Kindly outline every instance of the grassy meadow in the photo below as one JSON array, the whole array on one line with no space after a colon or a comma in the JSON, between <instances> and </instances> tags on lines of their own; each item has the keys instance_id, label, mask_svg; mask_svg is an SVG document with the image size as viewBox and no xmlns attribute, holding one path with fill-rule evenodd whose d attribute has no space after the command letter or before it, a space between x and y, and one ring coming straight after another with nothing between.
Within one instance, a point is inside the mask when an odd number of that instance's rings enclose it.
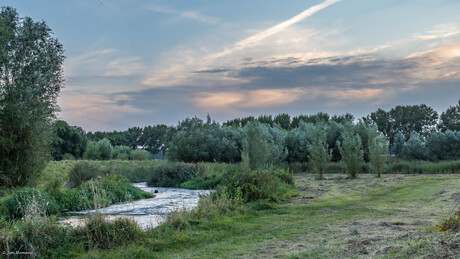
<instances>
[{"instance_id":1,"label":"grassy meadow","mask_svg":"<svg viewBox=\"0 0 460 259\"><path fill-rule=\"evenodd\" d=\"M65 193L87 186L94 181L110 181L105 193L129 192L123 184L113 183L114 179L153 181L162 181L163 185L199 189L203 187L218 190L210 197L202 198L198 207L191 212L181 211L173 213L164 224L154 229L142 231L132 222L125 220L107 222L102 215L89 216L87 226L75 229L57 224L59 218L65 216L62 211L44 215L30 215L27 209L21 221L8 219L3 204L0 225L3 234L0 245L5 249L15 248L31 252L40 257L113 258L347 258L373 258L460 257L460 234L454 231L440 232L433 230L444 220L452 216L460 202L460 175L444 171L448 163L451 169L457 162L438 164L440 169L435 171L436 163L409 164L406 168L421 167L431 168L429 173L415 171L411 174L388 171L388 168L402 168L393 164L387 165L387 171L380 179L369 173L360 174L357 179L347 179L344 173L326 173L323 180L317 180L312 172L289 173L288 169L269 169L261 171L245 171L241 165L206 163L193 164L152 161L88 161L91 170L95 170L94 179L85 179L79 187L65 187L74 169L81 161L51 162L34 184L34 188L52 197L51 184L59 180L55 191ZM1 189L1 200L4 204L22 189ZM118 195L114 202L132 199L134 196ZM80 191L80 195L93 195L89 192ZM339 163L332 168L341 168Z\"/></svg>"}]
</instances>

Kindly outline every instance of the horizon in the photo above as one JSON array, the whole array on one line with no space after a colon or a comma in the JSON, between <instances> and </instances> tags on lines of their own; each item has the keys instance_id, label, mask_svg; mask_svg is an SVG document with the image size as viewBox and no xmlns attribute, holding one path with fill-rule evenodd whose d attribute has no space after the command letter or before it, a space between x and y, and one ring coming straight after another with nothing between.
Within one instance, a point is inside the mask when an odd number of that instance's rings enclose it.
<instances>
[{"instance_id":1,"label":"horizon","mask_svg":"<svg viewBox=\"0 0 460 259\"><path fill-rule=\"evenodd\" d=\"M36 21L44 20L63 45L67 58L64 65L65 86L59 97L60 112L58 118L89 131L110 131L157 124L174 125L188 117L205 118L207 114L220 123L236 118L266 114L274 115L286 113L292 116L325 112L331 115L352 114L358 119L380 108L388 110L397 105L427 104L439 113L456 104L460 98L460 22L456 10L460 10L460 2L449 0L400 1L392 0L375 2L338 0L274 2L267 3L261 0L218 3L210 0L190 1L101 1L83 1L73 2L6 0L0 5L15 7L21 17L28 16Z\"/></svg>"}]
</instances>

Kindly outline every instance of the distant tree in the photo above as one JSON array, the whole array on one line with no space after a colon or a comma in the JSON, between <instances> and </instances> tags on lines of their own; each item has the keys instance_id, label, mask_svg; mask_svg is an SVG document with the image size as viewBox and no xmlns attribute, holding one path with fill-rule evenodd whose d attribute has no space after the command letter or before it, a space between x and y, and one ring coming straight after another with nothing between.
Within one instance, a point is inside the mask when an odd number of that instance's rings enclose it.
<instances>
[{"instance_id":1,"label":"distant tree","mask_svg":"<svg viewBox=\"0 0 460 259\"><path fill-rule=\"evenodd\" d=\"M429 151L429 159L434 161L441 160L456 160L460 158L460 132L448 130L444 132L434 132L429 136L427 137L426 142L426 147Z\"/></svg>"},{"instance_id":2,"label":"distant tree","mask_svg":"<svg viewBox=\"0 0 460 259\"><path fill-rule=\"evenodd\" d=\"M273 126L274 122L273 117L272 119L272 115L260 115L257 119L258 122L269 125L269 126Z\"/></svg>"},{"instance_id":3,"label":"distant tree","mask_svg":"<svg viewBox=\"0 0 460 259\"><path fill-rule=\"evenodd\" d=\"M103 160L109 160L112 158L113 148L109 140L107 139L103 139L97 142L97 143L100 154L100 159Z\"/></svg>"},{"instance_id":4,"label":"distant tree","mask_svg":"<svg viewBox=\"0 0 460 259\"><path fill-rule=\"evenodd\" d=\"M153 154L157 154L160 151L164 151L166 140L166 136L168 129L169 128L165 125L158 125L154 126L148 126L143 128L142 136L140 138L140 143L145 149L146 150Z\"/></svg>"},{"instance_id":5,"label":"distant tree","mask_svg":"<svg viewBox=\"0 0 460 259\"><path fill-rule=\"evenodd\" d=\"M87 145L85 151L83 155L83 158L89 160L99 160L101 159L101 155L98 144L90 140L90 141L87 142Z\"/></svg>"},{"instance_id":6,"label":"distant tree","mask_svg":"<svg viewBox=\"0 0 460 259\"><path fill-rule=\"evenodd\" d=\"M379 178L383 172L384 167L385 163L388 159L388 140L379 132L376 130L370 134L368 141L369 151L369 160L371 169Z\"/></svg>"},{"instance_id":7,"label":"distant tree","mask_svg":"<svg viewBox=\"0 0 460 259\"><path fill-rule=\"evenodd\" d=\"M354 116L352 114L348 113L341 115L334 115L331 119L332 121L343 124L349 124L353 123L354 119Z\"/></svg>"},{"instance_id":8,"label":"distant tree","mask_svg":"<svg viewBox=\"0 0 460 259\"><path fill-rule=\"evenodd\" d=\"M267 138L266 127L257 122L249 122L245 127L245 138L243 141L243 146L242 159L245 164L252 170L262 168L268 164L270 157L269 143Z\"/></svg>"},{"instance_id":9,"label":"distant tree","mask_svg":"<svg viewBox=\"0 0 460 259\"><path fill-rule=\"evenodd\" d=\"M131 154L132 150L130 147L126 146L115 146L113 149L112 153L112 157L113 159L124 160L130 160L131 158Z\"/></svg>"},{"instance_id":10,"label":"distant tree","mask_svg":"<svg viewBox=\"0 0 460 259\"><path fill-rule=\"evenodd\" d=\"M327 137L325 125L318 124L315 129L313 137L310 144L308 148L309 154L309 158L312 164L314 169L318 174L318 179L323 179L323 174L326 172L328 164L331 160L332 156L332 152L329 148L327 141Z\"/></svg>"},{"instance_id":11,"label":"distant tree","mask_svg":"<svg viewBox=\"0 0 460 259\"><path fill-rule=\"evenodd\" d=\"M298 127L300 125L300 121L302 121L306 123L314 123L312 124L321 123L326 123L329 121L330 117L327 113L321 112L319 112L319 113L311 115L301 115L294 117L293 116L290 129Z\"/></svg>"},{"instance_id":12,"label":"distant tree","mask_svg":"<svg viewBox=\"0 0 460 259\"><path fill-rule=\"evenodd\" d=\"M342 134L342 141L337 141L337 145L340 151L342 160L346 166L346 170L350 178L356 178L358 172L360 172L362 164L364 163L363 157L362 144L359 135L355 135L350 128L346 128L346 129Z\"/></svg>"},{"instance_id":13,"label":"distant tree","mask_svg":"<svg viewBox=\"0 0 460 259\"><path fill-rule=\"evenodd\" d=\"M345 127L343 124L332 121L332 122L328 123L327 126L327 140L329 147L332 151L332 160L333 162L337 162L341 161L341 155L337 141L341 138L344 131L345 131ZM348 123L346 127L351 127Z\"/></svg>"},{"instance_id":14,"label":"distant tree","mask_svg":"<svg viewBox=\"0 0 460 259\"><path fill-rule=\"evenodd\" d=\"M368 125L377 125L379 131L389 138L393 138L392 129L393 131L392 121L390 113L382 109L378 109L378 110L365 117L362 118L364 123Z\"/></svg>"},{"instance_id":15,"label":"distant tree","mask_svg":"<svg viewBox=\"0 0 460 259\"><path fill-rule=\"evenodd\" d=\"M400 154L401 151L403 147L406 142L406 139L404 135L401 131L398 131L395 135L393 139L393 143L392 145L391 152L396 155Z\"/></svg>"},{"instance_id":16,"label":"distant tree","mask_svg":"<svg viewBox=\"0 0 460 259\"><path fill-rule=\"evenodd\" d=\"M452 131L460 131L460 100L459 100L457 105L449 107L446 111L442 112L440 116L440 121L438 127L441 131L451 130Z\"/></svg>"},{"instance_id":17,"label":"distant tree","mask_svg":"<svg viewBox=\"0 0 460 259\"><path fill-rule=\"evenodd\" d=\"M401 154L403 158L410 160L426 160L428 157L428 150L425 145L423 141L421 136L415 131L413 131L410 136L409 140L405 143L401 151Z\"/></svg>"},{"instance_id":18,"label":"distant tree","mask_svg":"<svg viewBox=\"0 0 460 259\"><path fill-rule=\"evenodd\" d=\"M166 135L167 152L166 152L168 159L175 161L194 162L236 162L241 161L242 135L240 128L222 127L216 122L204 123L202 119L196 118L188 118L180 122L175 129L170 129Z\"/></svg>"},{"instance_id":19,"label":"distant tree","mask_svg":"<svg viewBox=\"0 0 460 259\"><path fill-rule=\"evenodd\" d=\"M289 163L298 162L304 163L309 161L309 146L315 137L315 126L311 123L306 123L301 120L299 126L290 130L287 134L286 139L286 146L288 150L288 155L287 160Z\"/></svg>"},{"instance_id":20,"label":"distant tree","mask_svg":"<svg viewBox=\"0 0 460 259\"><path fill-rule=\"evenodd\" d=\"M60 120L53 122L53 133L52 154L55 160L61 160L64 154L70 154L78 159L82 157L86 147L87 138L83 130L79 127L75 127L69 126L65 121Z\"/></svg>"},{"instance_id":21,"label":"distant tree","mask_svg":"<svg viewBox=\"0 0 460 259\"><path fill-rule=\"evenodd\" d=\"M143 161L148 160L148 159L150 155L148 151L140 149L138 149L133 151L132 152L132 160Z\"/></svg>"},{"instance_id":22,"label":"distant tree","mask_svg":"<svg viewBox=\"0 0 460 259\"><path fill-rule=\"evenodd\" d=\"M143 132L142 128L138 127L131 127L126 131L125 135L128 142L128 146L129 146L133 149L137 149L137 148L141 143L141 139Z\"/></svg>"},{"instance_id":23,"label":"distant tree","mask_svg":"<svg viewBox=\"0 0 460 259\"><path fill-rule=\"evenodd\" d=\"M274 117L274 123L276 123L280 125L283 129L288 130L290 127L291 120L289 115L285 113L281 114L278 115Z\"/></svg>"},{"instance_id":24,"label":"distant tree","mask_svg":"<svg viewBox=\"0 0 460 259\"><path fill-rule=\"evenodd\" d=\"M63 83L63 72L62 67L64 59L62 46L57 39L52 37L51 30L44 21L34 22L30 17L20 18L16 10L10 7L2 7L0 14L0 185L5 186L25 185L34 176L41 172L50 156L51 136L51 122L55 117L55 113L58 109L57 98Z\"/></svg>"},{"instance_id":25,"label":"distant tree","mask_svg":"<svg viewBox=\"0 0 460 259\"><path fill-rule=\"evenodd\" d=\"M363 119L367 124L376 124L381 132L392 142L397 132L401 131L405 136L407 140L413 130L423 136L427 136L436 128L438 117L437 112L432 108L424 104L419 105L409 105L403 106L399 105L393 108L388 113L380 109Z\"/></svg>"}]
</instances>

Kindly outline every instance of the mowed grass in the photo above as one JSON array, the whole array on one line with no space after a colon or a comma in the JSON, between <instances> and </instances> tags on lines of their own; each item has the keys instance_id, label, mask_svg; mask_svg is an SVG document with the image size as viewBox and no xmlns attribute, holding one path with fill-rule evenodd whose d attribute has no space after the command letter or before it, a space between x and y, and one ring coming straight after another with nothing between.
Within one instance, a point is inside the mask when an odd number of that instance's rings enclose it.
<instances>
[{"instance_id":1,"label":"mowed grass","mask_svg":"<svg viewBox=\"0 0 460 259\"><path fill-rule=\"evenodd\" d=\"M112 250L91 250L81 257L100 258L217 258L271 258L275 257L286 258L396 258L451 255L460 255L459 247L460 237L430 231L434 226L449 215L459 201L460 183L460 175L385 175L381 178L375 178L372 174L361 175L355 180L344 179L345 175L326 175L326 180L316 181L312 174L302 174L294 176L300 195L269 209L221 217L217 219L204 220L183 230L161 227L148 231L143 239L132 245Z\"/></svg>"}]
</instances>

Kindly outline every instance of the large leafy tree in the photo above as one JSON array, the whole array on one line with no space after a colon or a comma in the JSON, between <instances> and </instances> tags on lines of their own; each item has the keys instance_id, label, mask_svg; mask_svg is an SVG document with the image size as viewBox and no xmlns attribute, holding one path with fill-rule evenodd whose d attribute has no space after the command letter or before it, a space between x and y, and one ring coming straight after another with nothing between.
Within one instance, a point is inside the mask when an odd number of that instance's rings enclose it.
<instances>
[{"instance_id":1,"label":"large leafy tree","mask_svg":"<svg viewBox=\"0 0 460 259\"><path fill-rule=\"evenodd\" d=\"M460 99L458 103L458 105L449 107L446 111L442 112L440 116L440 122L438 126L439 129L443 131L449 130L454 131L460 131Z\"/></svg>"},{"instance_id":2,"label":"large leafy tree","mask_svg":"<svg viewBox=\"0 0 460 259\"><path fill-rule=\"evenodd\" d=\"M53 137L53 146L52 155L55 160L61 160L64 154L72 154L76 158L81 158L86 149L87 140L86 136L84 132L80 127L72 126L68 125L66 121L59 120L53 123L53 129L54 132Z\"/></svg>"},{"instance_id":3,"label":"large leafy tree","mask_svg":"<svg viewBox=\"0 0 460 259\"><path fill-rule=\"evenodd\" d=\"M390 141L393 141L394 137L398 131L402 132L406 138L409 138L412 132L414 131L423 136L427 136L436 128L438 117L438 113L433 108L423 104L419 105L403 105L405 106L398 105L387 112L381 109L380 109L373 113L362 119L368 124L376 124L381 132L385 134Z\"/></svg>"},{"instance_id":4,"label":"large leafy tree","mask_svg":"<svg viewBox=\"0 0 460 259\"><path fill-rule=\"evenodd\" d=\"M141 145L152 154L157 154L160 150L164 152L166 133L167 135L168 127L165 125L161 124L161 125L152 126L148 126L143 128L143 132L141 137L140 140Z\"/></svg>"},{"instance_id":5,"label":"large leafy tree","mask_svg":"<svg viewBox=\"0 0 460 259\"><path fill-rule=\"evenodd\" d=\"M2 7L0 14L0 160L0 185L25 185L31 177L37 174L44 168L51 141L51 123L58 108L57 103L57 98L63 83L63 73L62 66L64 59L62 45L52 36L52 32L45 22L35 22L30 17L20 18L15 9L8 7Z\"/></svg>"}]
</instances>

